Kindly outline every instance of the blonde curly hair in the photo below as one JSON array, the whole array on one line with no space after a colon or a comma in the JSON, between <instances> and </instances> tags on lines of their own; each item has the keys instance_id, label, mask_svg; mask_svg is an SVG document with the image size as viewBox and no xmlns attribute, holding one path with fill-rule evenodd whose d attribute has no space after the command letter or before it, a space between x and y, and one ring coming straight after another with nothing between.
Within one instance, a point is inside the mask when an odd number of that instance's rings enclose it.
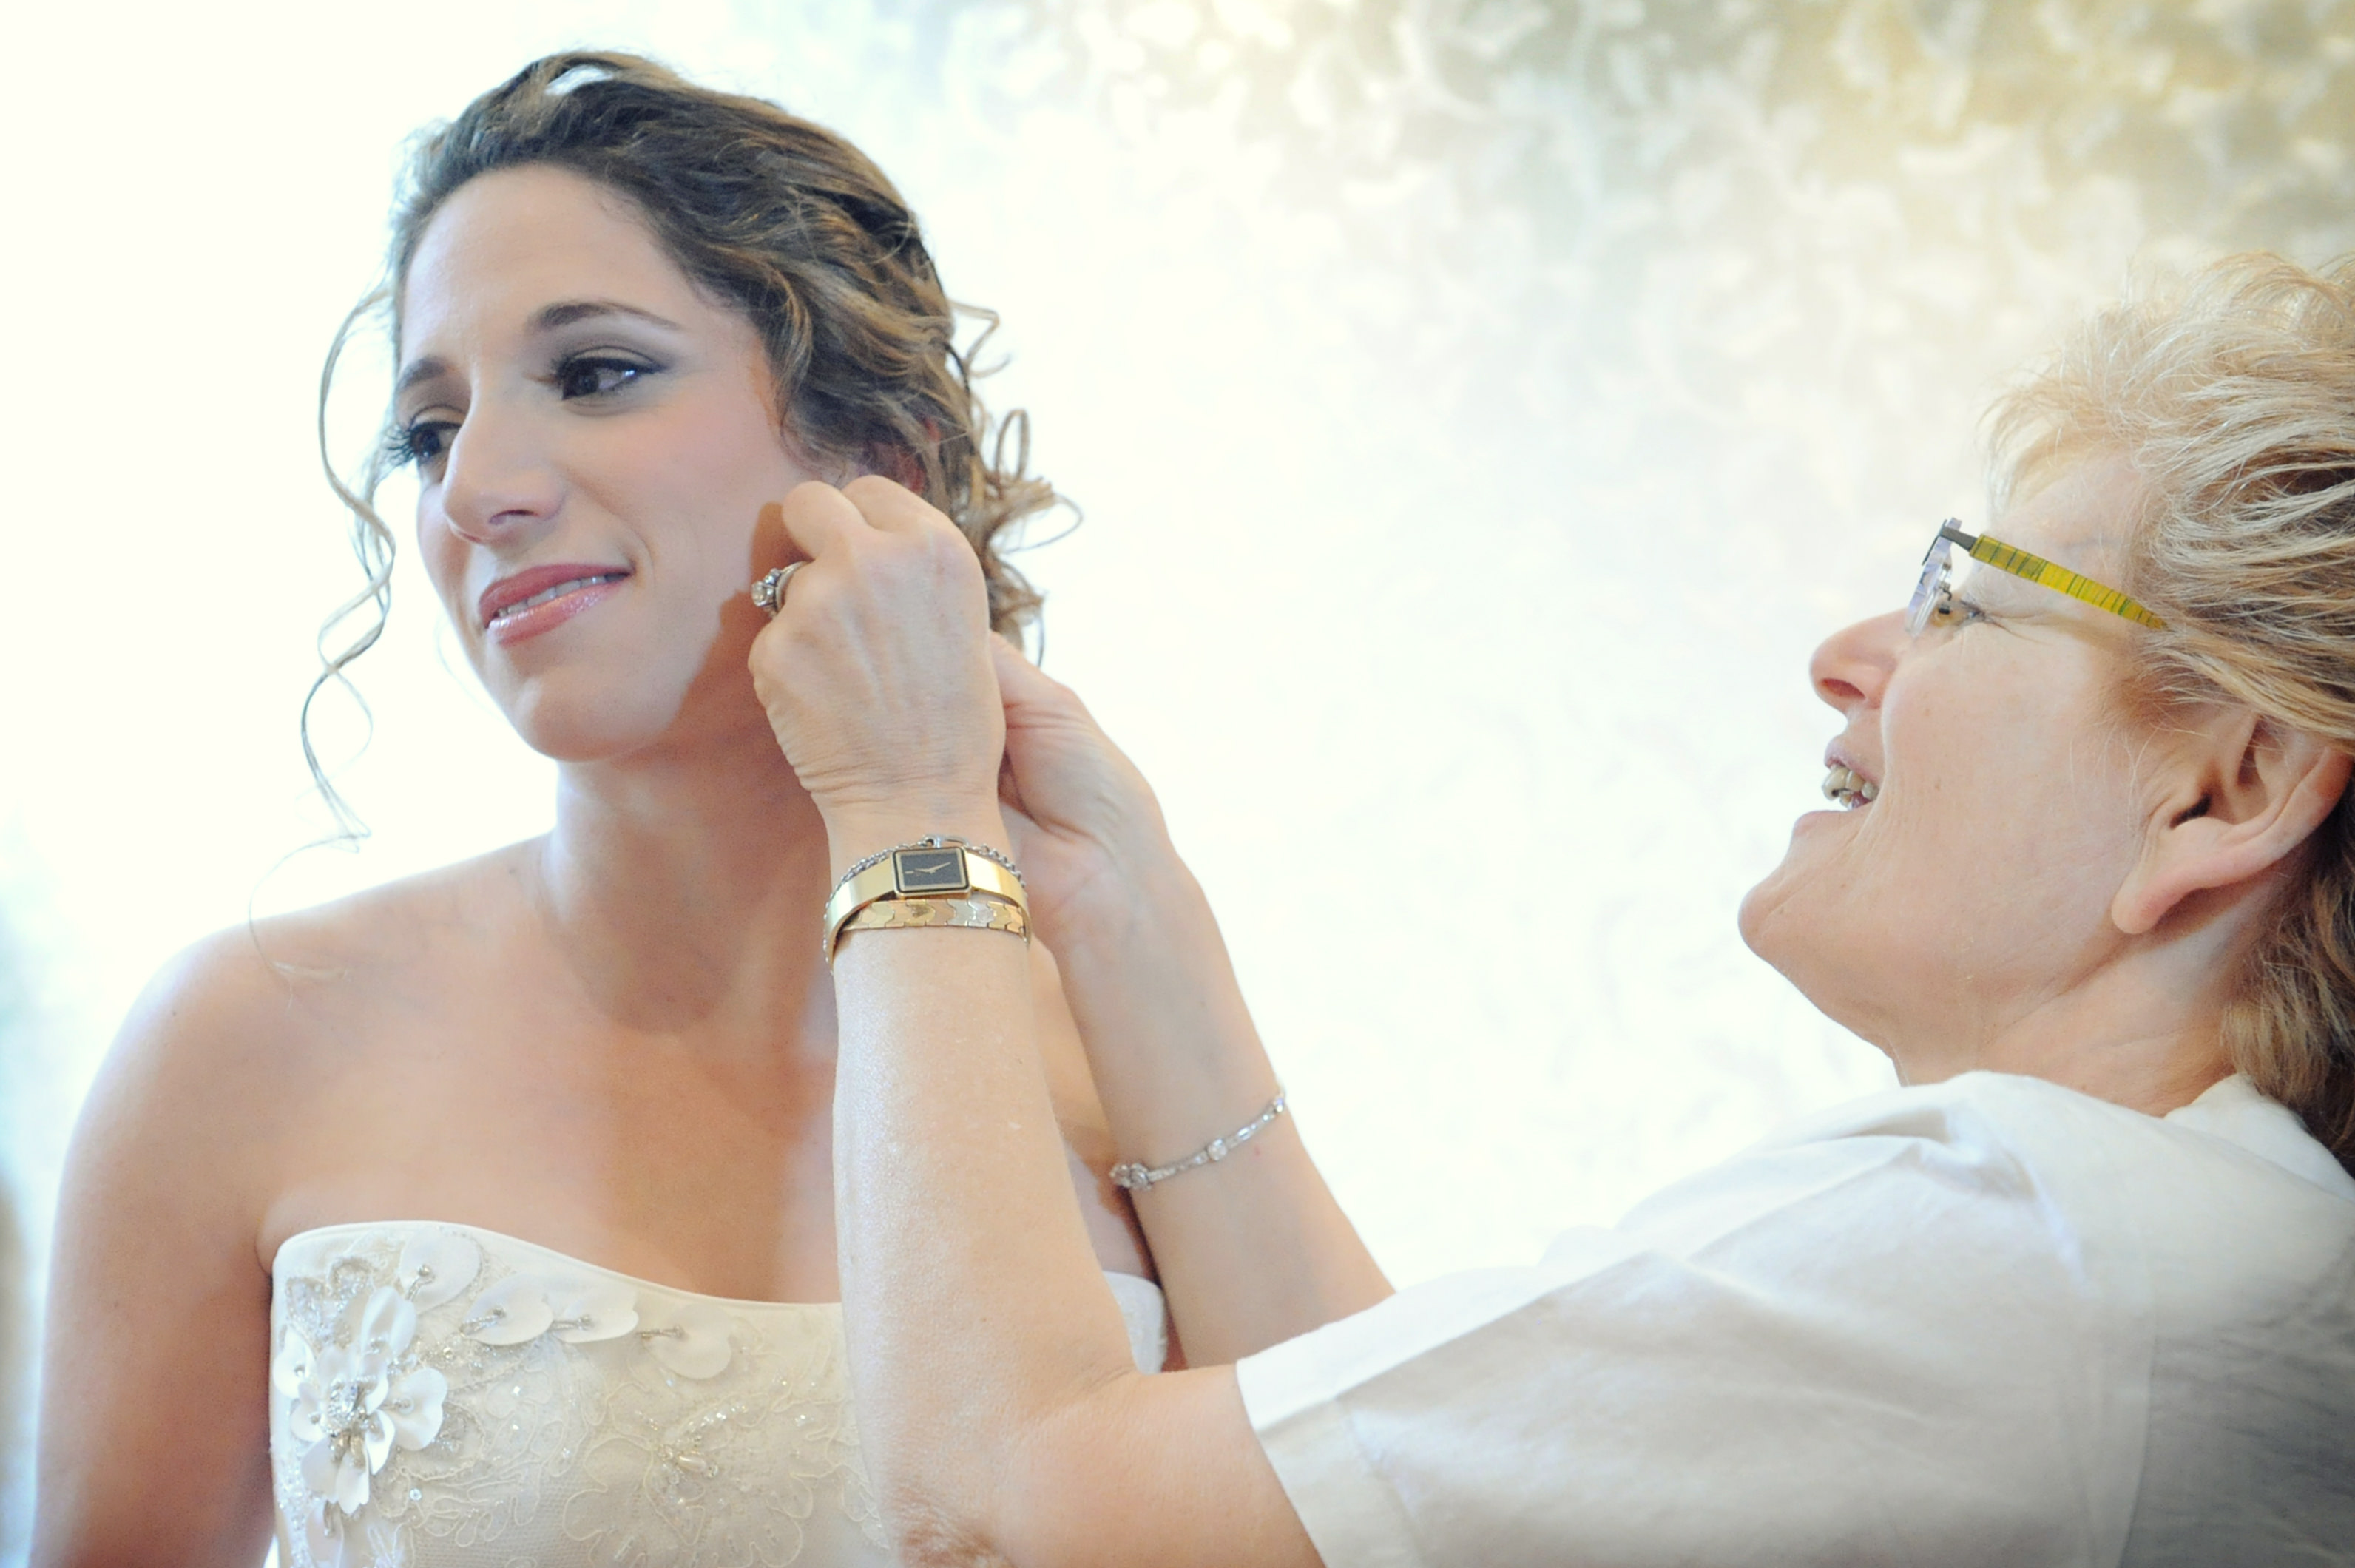
<instances>
[{"instance_id":1,"label":"blonde curly hair","mask_svg":"<svg viewBox=\"0 0 2355 1568\"><path fill-rule=\"evenodd\" d=\"M2126 302L2095 316L1997 405L1989 417L1996 508L2058 467L2094 453L2121 455L2141 481L2142 503L2128 541L2125 587L2167 623L2137 639L2137 693L2160 704L2225 700L2355 753L2355 257L2312 272L2270 253L2232 256L2183 279L2142 284ZM2310 838L2296 880L2253 945L2223 1023L2233 1065L2260 1090L2296 1111L2314 1135L2355 1172L2355 792L2349 793Z\"/></svg>"},{"instance_id":2,"label":"blonde curly hair","mask_svg":"<svg viewBox=\"0 0 2355 1568\"><path fill-rule=\"evenodd\" d=\"M322 670L303 707L303 745L313 775L346 835L360 831L318 763L309 730L313 704L381 635L389 607L394 537L373 500L396 459L388 447L353 481L343 476L328 446L327 401L341 355L361 325L385 315L398 341L400 290L425 229L444 202L467 181L499 169L546 165L581 175L628 198L670 256L700 286L745 313L763 341L785 435L805 455L917 478L916 489L958 525L983 562L994 628L1018 638L1036 619L1041 597L1005 557L1020 521L1061 501L1049 482L1028 473L1029 422L1021 410L994 421L975 389L975 355L996 324L992 313L953 302L943 291L912 212L884 174L845 139L762 100L703 89L653 61L623 53L572 51L541 58L421 137L410 155L394 214L388 277L346 316L329 350L319 395L319 443L329 482L352 515L352 543L368 581L321 632ZM960 314L983 322L981 336L962 351L954 340ZM357 618L358 629L337 647L338 630Z\"/></svg>"}]
</instances>

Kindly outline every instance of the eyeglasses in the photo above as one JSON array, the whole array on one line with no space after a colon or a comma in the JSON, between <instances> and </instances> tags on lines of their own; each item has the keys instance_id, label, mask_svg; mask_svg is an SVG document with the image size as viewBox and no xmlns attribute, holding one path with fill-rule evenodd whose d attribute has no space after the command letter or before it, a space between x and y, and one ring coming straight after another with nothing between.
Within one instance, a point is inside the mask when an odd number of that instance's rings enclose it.
<instances>
[{"instance_id":1,"label":"eyeglasses","mask_svg":"<svg viewBox=\"0 0 2355 1568\"><path fill-rule=\"evenodd\" d=\"M2153 629L2162 629L2165 623L2124 592L1986 535L1972 535L1963 530L1955 518L1943 522L1926 555L1905 616L1908 635L1918 636L1934 616L1944 616L1951 610L1952 590L1950 569L1954 547L1960 546L1969 557L2001 571L2032 581Z\"/></svg>"}]
</instances>

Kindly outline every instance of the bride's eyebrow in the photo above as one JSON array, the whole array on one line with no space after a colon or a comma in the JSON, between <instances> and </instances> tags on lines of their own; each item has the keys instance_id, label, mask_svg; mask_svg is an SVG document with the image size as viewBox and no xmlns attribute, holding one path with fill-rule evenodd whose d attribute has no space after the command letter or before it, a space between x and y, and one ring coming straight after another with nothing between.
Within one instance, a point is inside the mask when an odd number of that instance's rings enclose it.
<instances>
[{"instance_id":1,"label":"bride's eyebrow","mask_svg":"<svg viewBox=\"0 0 2355 1568\"><path fill-rule=\"evenodd\" d=\"M629 317L674 332L685 330L676 323L649 311L615 301L604 300L561 301L543 307L531 317L529 326L536 333L550 332L578 322L609 315ZM443 359L429 357L413 362L400 374L393 389L396 398L414 386L442 374L448 368Z\"/></svg>"},{"instance_id":2,"label":"bride's eyebrow","mask_svg":"<svg viewBox=\"0 0 2355 1568\"><path fill-rule=\"evenodd\" d=\"M419 383L435 379L444 373L448 368L444 361L437 357L428 357L413 362L400 372L394 386L395 400Z\"/></svg>"},{"instance_id":3,"label":"bride's eyebrow","mask_svg":"<svg viewBox=\"0 0 2355 1568\"><path fill-rule=\"evenodd\" d=\"M618 302L606 300L581 300L554 303L544 307L530 319L534 331L548 332L583 320L608 315L628 316L672 331L681 330L677 324L647 311Z\"/></svg>"}]
</instances>

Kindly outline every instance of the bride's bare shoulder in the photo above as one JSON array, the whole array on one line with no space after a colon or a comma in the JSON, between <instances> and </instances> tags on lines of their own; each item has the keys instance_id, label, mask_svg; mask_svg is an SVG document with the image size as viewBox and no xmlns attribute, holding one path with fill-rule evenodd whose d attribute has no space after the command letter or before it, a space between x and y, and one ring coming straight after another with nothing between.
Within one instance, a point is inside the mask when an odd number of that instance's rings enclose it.
<instances>
[{"instance_id":1,"label":"bride's bare shoulder","mask_svg":"<svg viewBox=\"0 0 2355 1568\"><path fill-rule=\"evenodd\" d=\"M252 1247L256 1223L281 1178L275 1163L288 1132L382 1036L382 1020L432 997L439 954L454 952L488 920L530 849L523 845L310 910L232 927L197 943L163 965L131 1008L84 1104L67 1171L64 1199L78 1256L97 1256L125 1226L145 1236L202 1232L215 1247Z\"/></svg>"},{"instance_id":2,"label":"bride's bare shoulder","mask_svg":"<svg viewBox=\"0 0 2355 1568\"><path fill-rule=\"evenodd\" d=\"M115 1054L149 1051L215 1060L224 1050L248 1061L350 1023L357 1012L436 984L442 962L453 955L484 954L529 908L527 880L538 843L531 841L366 890L333 901L229 927L198 941L166 963L150 982L125 1023ZM208 1059L208 1070L228 1064Z\"/></svg>"},{"instance_id":3,"label":"bride's bare shoulder","mask_svg":"<svg viewBox=\"0 0 2355 1568\"><path fill-rule=\"evenodd\" d=\"M261 965L296 990L325 987L391 974L447 951L477 952L507 933L531 911L532 876L543 841L533 839L368 889L336 901L255 922L216 937L243 944L246 963Z\"/></svg>"}]
</instances>

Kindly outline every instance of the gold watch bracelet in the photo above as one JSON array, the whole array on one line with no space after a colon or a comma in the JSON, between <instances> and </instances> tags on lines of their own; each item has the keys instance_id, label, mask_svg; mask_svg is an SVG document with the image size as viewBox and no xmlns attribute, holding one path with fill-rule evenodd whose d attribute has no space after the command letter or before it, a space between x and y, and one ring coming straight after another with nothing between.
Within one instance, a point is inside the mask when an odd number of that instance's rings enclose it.
<instances>
[{"instance_id":1,"label":"gold watch bracelet","mask_svg":"<svg viewBox=\"0 0 2355 1568\"><path fill-rule=\"evenodd\" d=\"M954 837L933 836L868 857L846 872L826 902L821 945L830 967L842 937L850 930L951 926L1004 931L1028 939L1027 891L1012 863L994 851L985 852ZM960 905L919 913L913 905Z\"/></svg>"}]
</instances>

